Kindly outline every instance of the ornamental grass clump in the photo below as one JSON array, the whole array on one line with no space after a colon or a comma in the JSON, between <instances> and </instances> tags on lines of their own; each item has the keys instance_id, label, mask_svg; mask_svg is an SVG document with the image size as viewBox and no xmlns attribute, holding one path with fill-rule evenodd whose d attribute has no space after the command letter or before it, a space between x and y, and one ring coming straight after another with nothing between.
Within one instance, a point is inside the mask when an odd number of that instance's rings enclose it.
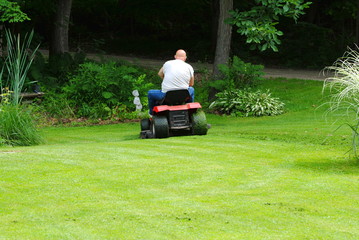
<instances>
[{"instance_id":1,"label":"ornamental grass clump","mask_svg":"<svg viewBox=\"0 0 359 240\"><path fill-rule=\"evenodd\" d=\"M0 106L0 145L23 146L37 145L43 142L43 138L39 133L34 123L30 113L26 109L19 105L15 105L9 104L7 105L5 104Z\"/></svg>"},{"instance_id":2,"label":"ornamental grass clump","mask_svg":"<svg viewBox=\"0 0 359 240\"><path fill-rule=\"evenodd\" d=\"M5 84L13 92L11 100L14 105L20 104L21 100L21 93L25 82L27 77L27 74L30 68L36 52L39 47L39 44L34 51L29 51L34 32L32 30L29 35L26 34L22 42L19 34L16 36L11 34L9 30L6 30L7 50L7 57L5 63L8 74L8 78Z\"/></svg>"},{"instance_id":3,"label":"ornamental grass clump","mask_svg":"<svg viewBox=\"0 0 359 240\"><path fill-rule=\"evenodd\" d=\"M348 48L344 55L336 61L333 65L326 68L327 71L333 72L333 76L329 77L325 80L323 89L330 89L330 101L328 102L329 106L328 112L337 112L339 113L344 112L345 117L354 115L353 120L354 123L346 123L351 129L353 134L352 145L353 152L356 158L359 159L358 151L359 141L359 55L358 51L350 48Z\"/></svg>"},{"instance_id":4,"label":"ornamental grass clump","mask_svg":"<svg viewBox=\"0 0 359 240\"><path fill-rule=\"evenodd\" d=\"M44 141L38 131L30 113L22 106L20 105L21 99L21 92L27 77L27 73L31 65L36 49L33 53L29 55L29 49L33 34L33 32L27 37L26 35L22 44L20 40L20 36L12 36L8 30L6 31L7 47L7 56L5 60L5 64L6 68L3 66L0 73L0 88L1 92L0 97L0 145L24 146L35 145ZM3 75L4 71L7 71L7 77L5 81L3 81Z\"/></svg>"}]
</instances>

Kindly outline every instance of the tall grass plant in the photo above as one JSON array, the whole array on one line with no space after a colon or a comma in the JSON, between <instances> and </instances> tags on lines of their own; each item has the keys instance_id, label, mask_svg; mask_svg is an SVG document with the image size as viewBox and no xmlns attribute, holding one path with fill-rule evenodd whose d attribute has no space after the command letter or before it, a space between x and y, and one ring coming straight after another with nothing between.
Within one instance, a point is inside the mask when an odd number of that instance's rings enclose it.
<instances>
[{"instance_id":1,"label":"tall grass plant","mask_svg":"<svg viewBox=\"0 0 359 240\"><path fill-rule=\"evenodd\" d=\"M351 128L353 134L352 143L353 152L356 158L359 159L358 151L359 143L359 59L358 46L357 49L348 48L344 55L336 61L333 65L326 68L326 70L333 72L334 76L330 77L325 80L324 87L330 90L330 99L328 103L329 107L329 112L340 112L353 116L352 122L345 123Z\"/></svg>"},{"instance_id":2,"label":"tall grass plant","mask_svg":"<svg viewBox=\"0 0 359 240\"><path fill-rule=\"evenodd\" d=\"M31 43L33 36L34 32L32 30L30 34L26 34L23 40L21 40L20 34L14 35L8 30L6 30L7 52L7 58L5 62L6 67L8 74L8 78L6 84L10 89L13 93L12 99L12 103L16 105L21 103L21 93L29 70L33 60L36 52L39 47L39 45L33 50L35 51L30 51Z\"/></svg>"},{"instance_id":3,"label":"tall grass plant","mask_svg":"<svg viewBox=\"0 0 359 240\"><path fill-rule=\"evenodd\" d=\"M37 130L30 113L21 106L21 95L24 84L27 78L27 74L33 60L35 53L39 46L37 46L31 54L30 47L33 35L33 31L28 35L26 34L22 42L20 36L21 35L12 35L9 30L6 30L7 50L7 56L5 62L6 69L2 68L0 74L1 99L0 106L0 145L25 146L38 144L44 141ZM4 70L7 70L7 79L3 82L3 76Z\"/></svg>"},{"instance_id":4,"label":"tall grass plant","mask_svg":"<svg viewBox=\"0 0 359 240\"><path fill-rule=\"evenodd\" d=\"M37 129L33 121L31 114L23 107L19 105L14 105L9 104L0 106L0 145L23 146L27 146L40 144L44 141L41 135Z\"/></svg>"}]
</instances>

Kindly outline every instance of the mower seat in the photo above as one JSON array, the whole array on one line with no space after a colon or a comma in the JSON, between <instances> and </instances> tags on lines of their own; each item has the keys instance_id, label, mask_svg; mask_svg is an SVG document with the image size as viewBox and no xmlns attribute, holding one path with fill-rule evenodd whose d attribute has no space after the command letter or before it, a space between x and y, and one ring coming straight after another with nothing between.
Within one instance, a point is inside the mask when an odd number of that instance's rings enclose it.
<instances>
[{"instance_id":1,"label":"mower seat","mask_svg":"<svg viewBox=\"0 0 359 240\"><path fill-rule=\"evenodd\" d=\"M182 105L188 102L191 98L188 90L186 89L182 89L180 90L175 90L167 91L166 94L165 98L162 101L161 105L167 105L171 106L178 105Z\"/></svg>"}]
</instances>

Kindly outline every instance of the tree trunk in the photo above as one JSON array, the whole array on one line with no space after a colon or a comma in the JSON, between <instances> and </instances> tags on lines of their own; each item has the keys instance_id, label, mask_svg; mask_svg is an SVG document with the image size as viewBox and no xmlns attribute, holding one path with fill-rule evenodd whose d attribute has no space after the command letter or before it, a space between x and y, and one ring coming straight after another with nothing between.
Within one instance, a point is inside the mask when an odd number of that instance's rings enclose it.
<instances>
[{"instance_id":1,"label":"tree trunk","mask_svg":"<svg viewBox=\"0 0 359 240\"><path fill-rule=\"evenodd\" d=\"M217 36L218 27L219 11L219 0L212 0L212 5L211 3L212 11L212 15L211 38L211 52L215 52L216 48Z\"/></svg>"},{"instance_id":2,"label":"tree trunk","mask_svg":"<svg viewBox=\"0 0 359 240\"><path fill-rule=\"evenodd\" d=\"M50 45L50 57L56 55L61 55L69 51L68 38L69 25L71 9L72 4L72 0L57 0L57 6L56 10L52 37Z\"/></svg>"},{"instance_id":3,"label":"tree trunk","mask_svg":"<svg viewBox=\"0 0 359 240\"><path fill-rule=\"evenodd\" d=\"M307 11L306 17L306 21L312 24L316 24L317 22L317 14L319 13L318 11L320 8L320 2L313 1L311 5L310 4L310 8Z\"/></svg>"},{"instance_id":4,"label":"tree trunk","mask_svg":"<svg viewBox=\"0 0 359 240\"><path fill-rule=\"evenodd\" d=\"M359 0L357 4L356 20L356 35L355 33L356 37L356 43L359 47Z\"/></svg>"},{"instance_id":5,"label":"tree trunk","mask_svg":"<svg viewBox=\"0 0 359 240\"><path fill-rule=\"evenodd\" d=\"M230 16L229 11L233 10L233 0L220 0L219 3L219 15L218 20L217 41L216 46L215 57L213 67L213 75L215 76L219 75L218 64L226 64L229 58L231 41L232 27L230 24L225 24L224 20L229 18Z\"/></svg>"},{"instance_id":6,"label":"tree trunk","mask_svg":"<svg viewBox=\"0 0 359 240\"><path fill-rule=\"evenodd\" d=\"M3 55L3 38L2 34L3 30L3 25L4 24L0 23L0 57L4 56Z\"/></svg>"}]
</instances>

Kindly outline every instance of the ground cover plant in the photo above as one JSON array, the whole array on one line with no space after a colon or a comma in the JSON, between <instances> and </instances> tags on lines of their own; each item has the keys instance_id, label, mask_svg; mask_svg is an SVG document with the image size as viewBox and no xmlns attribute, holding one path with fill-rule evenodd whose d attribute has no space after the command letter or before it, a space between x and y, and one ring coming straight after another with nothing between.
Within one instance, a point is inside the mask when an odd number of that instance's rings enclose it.
<instances>
[{"instance_id":1,"label":"ground cover plant","mask_svg":"<svg viewBox=\"0 0 359 240\"><path fill-rule=\"evenodd\" d=\"M139 138L139 123L133 123L73 128L49 127L42 130L48 143L39 146L27 147L0 148L0 213L0 239L358 239L358 163L344 154L349 146L350 129L342 128L335 132L331 116L323 117L325 110L317 107L326 99L322 95L322 82L287 79L272 79L263 81L260 88L269 89L286 104L286 114L272 117L255 117L241 118L208 114L207 118L212 127L207 135L144 140Z\"/></svg>"}]
</instances>

